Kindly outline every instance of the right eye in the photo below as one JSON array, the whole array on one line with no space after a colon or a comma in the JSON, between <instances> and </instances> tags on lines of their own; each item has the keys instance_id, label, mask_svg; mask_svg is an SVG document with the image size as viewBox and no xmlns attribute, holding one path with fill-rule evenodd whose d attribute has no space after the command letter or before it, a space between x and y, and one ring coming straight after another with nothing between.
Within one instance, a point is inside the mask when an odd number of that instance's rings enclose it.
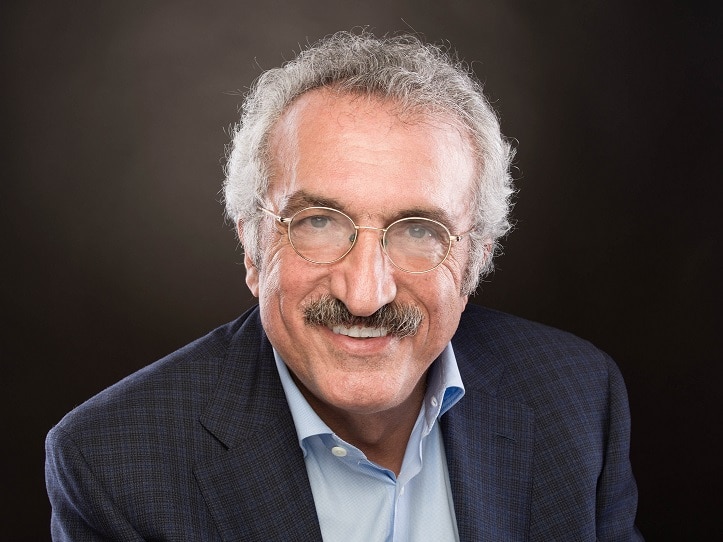
<instances>
[{"instance_id":1,"label":"right eye","mask_svg":"<svg viewBox=\"0 0 723 542\"><path fill-rule=\"evenodd\" d=\"M340 236L345 232L348 227L346 216L330 210L315 208L302 211L296 215L292 224L292 229L295 234L301 236Z\"/></svg>"},{"instance_id":2,"label":"right eye","mask_svg":"<svg viewBox=\"0 0 723 542\"><path fill-rule=\"evenodd\" d=\"M316 215L317 216L312 216L304 219L304 222L307 222L311 227L316 228L323 228L327 227L330 221L330 218L326 216Z\"/></svg>"},{"instance_id":3,"label":"right eye","mask_svg":"<svg viewBox=\"0 0 723 542\"><path fill-rule=\"evenodd\" d=\"M309 215L299 216L295 218L293 226L296 230L312 232L313 231L319 232L321 230L327 230L333 227L336 221L335 221L334 217L328 214L318 213Z\"/></svg>"}]
</instances>

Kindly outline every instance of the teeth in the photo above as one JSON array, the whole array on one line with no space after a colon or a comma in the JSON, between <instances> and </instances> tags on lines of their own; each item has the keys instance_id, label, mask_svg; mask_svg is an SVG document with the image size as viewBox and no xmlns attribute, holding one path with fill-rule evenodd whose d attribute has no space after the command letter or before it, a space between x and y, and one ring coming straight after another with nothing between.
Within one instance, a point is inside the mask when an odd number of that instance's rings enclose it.
<instances>
[{"instance_id":1,"label":"teeth","mask_svg":"<svg viewBox=\"0 0 723 542\"><path fill-rule=\"evenodd\" d=\"M343 326L335 326L331 328L335 334L339 334L357 338L381 337L387 335L387 330L380 328L373 328L358 326L347 327Z\"/></svg>"}]
</instances>

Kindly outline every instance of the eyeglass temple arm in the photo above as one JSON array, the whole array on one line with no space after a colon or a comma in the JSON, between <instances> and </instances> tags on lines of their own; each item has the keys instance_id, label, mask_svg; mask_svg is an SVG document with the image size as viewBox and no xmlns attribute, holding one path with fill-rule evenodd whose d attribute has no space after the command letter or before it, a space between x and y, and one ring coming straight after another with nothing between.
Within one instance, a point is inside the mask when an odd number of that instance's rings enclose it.
<instances>
[{"instance_id":1,"label":"eyeglass temple arm","mask_svg":"<svg viewBox=\"0 0 723 542\"><path fill-rule=\"evenodd\" d=\"M450 233L450 239L455 242L459 242L464 236L468 235L473 232L476 228L476 226L466 231L456 235L451 235Z\"/></svg>"},{"instance_id":2,"label":"eyeglass temple arm","mask_svg":"<svg viewBox=\"0 0 723 542\"><path fill-rule=\"evenodd\" d=\"M286 224L290 222L292 218L285 218L279 215L278 215L272 211L263 207L259 206L258 209L263 211L272 217L277 221L282 224Z\"/></svg>"}]
</instances>

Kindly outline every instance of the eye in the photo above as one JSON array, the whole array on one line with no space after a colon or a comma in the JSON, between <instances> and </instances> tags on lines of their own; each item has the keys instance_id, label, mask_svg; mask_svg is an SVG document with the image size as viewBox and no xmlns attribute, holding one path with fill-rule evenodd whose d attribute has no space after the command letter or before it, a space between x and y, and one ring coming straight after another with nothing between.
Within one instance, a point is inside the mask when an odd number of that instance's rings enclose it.
<instances>
[{"instance_id":1,"label":"eye","mask_svg":"<svg viewBox=\"0 0 723 542\"><path fill-rule=\"evenodd\" d=\"M394 235L399 237L401 242L414 243L421 243L430 244L443 243L446 237L443 228L434 222L418 219L414 219L407 221L405 220L398 223L398 231L396 226L393 230Z\"/></svg>"},{"instance_id":2,"label":"eye","mask_svg":"<svg viewBox=\"0 0 723 542\"><path fill-rule=\"evenodd\" d=\"M320 216L315 216L307 217L306 221L310 224L309 225L315 228L323 228L327 227L330 221L330 218L326 216Z\"/></svg>"},{"instance_id":3,"label":"eye","mask_svg":"<svg viewBox=\"0 0 723 542\"><path fill-rule=\"evenodd\" d=\"M434 232L431 231L423 225L416 223L418 224L410 224L407 229L407 234L411 237L418 239L422 239L428 236L433 235Z\"/></svg>"},{"instance_id":4,"label":"eye","mask_svg":"<svg viewBox=\"0 0 723 542\"><path fill-rule=\"evenodd\" d=\"M339 212L332 209L316 208L308 208L296 214L291 225L291 233L297 236L316 237L323 236L328 239L337 238L346 238L355 231L353 224L346 216Z\"/></svg>"},{"instance_id":5,"label":"eye","mask_svg":"<svg viewBox=\"0 0 723 542\"><path fill-rule=\"evenodd\" d=\"M318 209L313 211L302 211L294 220L294 224L296 228L307 229L314 229L318 230L327 229L334 225L338 221L333 213L325 212L320 212Z\"/></svg>"}]
</instances>

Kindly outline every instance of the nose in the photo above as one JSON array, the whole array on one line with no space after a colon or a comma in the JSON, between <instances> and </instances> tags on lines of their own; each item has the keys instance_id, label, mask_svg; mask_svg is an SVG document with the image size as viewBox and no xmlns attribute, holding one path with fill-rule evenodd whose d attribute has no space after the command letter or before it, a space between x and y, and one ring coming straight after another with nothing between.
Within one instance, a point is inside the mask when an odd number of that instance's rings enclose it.
<instances>
[{"instance_id":1,"label":"nose","mask_svg":"<svg viewBox=\"0 0 723 542\"><path fill-rule=\"evenodd\" d=\"M331 294L344 303L350 312L357 316L369 316L386 304L390 303L396 296L396 285L393 274L394 268L383 252L380 241L380 235L378 230L361 228L357 232L357 240L351 252L344 258L333 265L331 281Z\"/></svg>"}]
</instances>

